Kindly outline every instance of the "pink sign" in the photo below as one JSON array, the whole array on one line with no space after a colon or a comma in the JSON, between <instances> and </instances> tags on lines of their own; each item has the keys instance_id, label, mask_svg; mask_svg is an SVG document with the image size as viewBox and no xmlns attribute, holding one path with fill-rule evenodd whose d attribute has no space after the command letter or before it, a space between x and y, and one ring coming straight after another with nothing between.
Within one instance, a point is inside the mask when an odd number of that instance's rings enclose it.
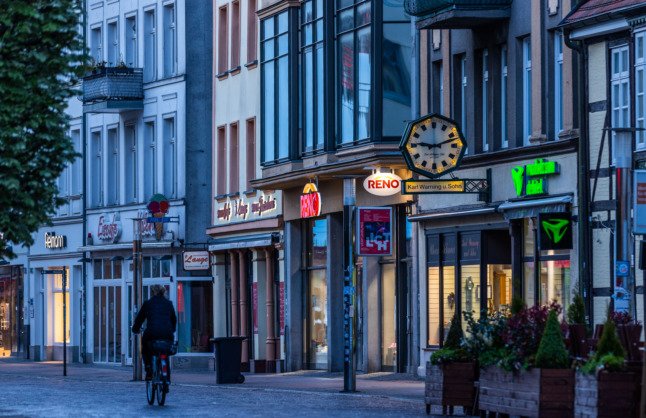
<instances>
[{"instance_id":1,"label":"pink sign","mask_svg":"<svg viewBox=\"0 0 646 418\"><path fill-rule=\"evenodd\" d=\"M97 234L98 238L103 241L107 241L115 243L119 240L122 231L122 227L119 214L114 212L110 218L107 214L100 215L98 223Z\"/></svg>"},{"instance_id":2,"label":"pink sign","mask_svg":"<svg viewBox=\"0 0 646 418\"><path fill-rule=\"evenodd\" d=\"M392 254L392 208L374 207L359 207L357 210L357 227L358 243L357 254L363 256L383 256Z\"/></svg>"}]
</instances>

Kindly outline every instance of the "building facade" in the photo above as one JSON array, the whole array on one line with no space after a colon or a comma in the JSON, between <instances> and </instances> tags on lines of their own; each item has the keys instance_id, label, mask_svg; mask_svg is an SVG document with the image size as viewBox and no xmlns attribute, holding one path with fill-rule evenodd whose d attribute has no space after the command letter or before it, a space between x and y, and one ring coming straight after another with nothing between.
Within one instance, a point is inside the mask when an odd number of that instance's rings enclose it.
<instances>
[{"instance_id":1,"label":"building facade","mask_svg":"<svg viewBox=\"0 0 646 418\"><path fill-rule=\"evenodd\" d=\"M411 64L413 55L410 19L403 11L403 2L310 0L302 2L286 1L263 1L260 6L260 144L261 177L250 183L257 189L282 190L284 229L285 338L286 370L313 369L342 371L344 359L344 316L343 225L344 183L352 188L345 194L354 195L356 205L390 209L392 214L387 224L388 255L358 257L353 261L356 273L357 329L357 369L366 372L387 370L403 372L418 368L418 355L416 338L417 308L415 297L418 282L414 278L412 228L407 221L412 199L401 195L379 196L368 193L361 185L365 178L379 171L410 177L397 146L407 121L411 119Z\"/></svg>"},{"instance_id":2,"label":"building facade","mask_svg":"<svg viewBox=\"0 0 646 418\"><path fill-rule=\"evenodd\" d=\"M214 335L218 337L233 336L245 337L242 348L242 370L254 372L271 372L283 370L284 349L283 303L284 286L282 276L283 265L282 196L280 191L257 189L250 183L260 175L260 143L257 139L260 132L260 75L258 51L258 22L256 1L216 0L213 9L214 33L213 64L216 69L213 87L213 194L211 223L206 232L210 237L209 248L212 257L216 299L215 310L218 319Z\"/></svg>"},{"instance_id":3,"label":"building facade","mask_svg":"<svg viewBox=\"0 0 646 418\"><path fill-rule=\"evenodd\" d=\"M646 6L643 2L623 0L610 4L596 0L589 0L573 10L564 20L562 24L569 47L581 57L580 77L583 83L579 86L583 104L580 117L583 122L586 151L584 168L586 177L580 188L586 190L591 221L586 241L590 243L585 256L591 260L587 290L590 295L588 309L595 324L604 322L608 306L613 299L615 310L627 310L636 318L643 317L643 278L644 270L640 269L639 244L643 237L643 214L632 210L632 204L641 199L633 186L646 166L645 97L644 86L646 82ZM630 268L623 274L619 273L621 260ZM623 207L629 212L621 223ZM629 187L623 190L622 176ZM625 237L628 242L622 243L621 237ZM623 292L627 297L619 297ZM625 137L626 147L622 145Z\"/></svg>"},{"instance_id":4,"label":"building facade","mask_svg":"<svg viewBox=\"0 0 646 418\"><path fill-rule=\"evenodd\" d=\"M432 351L442 346L452 316L470 310L476 319L483 314L509 307L513 297L521 297L527 305L546 304L553 300L566 307L578 283L579 259L577 233L580 223L576 222L579 204L577 185L578 120L576 116L574 67L572 52L565 48L562 32L558 26L571 7L571 0L478 2L476 6L441 2L411 3L407 11L413 15L420 30L420 114L437 113L457 121L467 144L466 156L452 176L457 178L488 180L489 188L485 194L419 194L416 214L410 217L419 233L420 353L423 365ZM573 245L554 250L541 240L543 222L556 214L566 216Z\"/></svg>"}]
</instances>

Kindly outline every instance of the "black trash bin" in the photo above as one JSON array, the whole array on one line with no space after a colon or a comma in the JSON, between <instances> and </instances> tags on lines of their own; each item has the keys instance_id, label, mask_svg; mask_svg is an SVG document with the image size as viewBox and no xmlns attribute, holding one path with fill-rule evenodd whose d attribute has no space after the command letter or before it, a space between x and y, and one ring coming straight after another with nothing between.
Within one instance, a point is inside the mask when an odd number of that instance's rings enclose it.
<instances>
[{"instance_id":1,"label":"black trash bin","mask_svg":"<svg viewBox=\"0 0 646 418\"><path fill-rule=\"evenodd\" d=\"M241 354L242 342L246 337L220 337L209 339L214 345L216 375L216 384L237 383L243 383L245 379L241 372Z\"/></svg>"}]
</instances>

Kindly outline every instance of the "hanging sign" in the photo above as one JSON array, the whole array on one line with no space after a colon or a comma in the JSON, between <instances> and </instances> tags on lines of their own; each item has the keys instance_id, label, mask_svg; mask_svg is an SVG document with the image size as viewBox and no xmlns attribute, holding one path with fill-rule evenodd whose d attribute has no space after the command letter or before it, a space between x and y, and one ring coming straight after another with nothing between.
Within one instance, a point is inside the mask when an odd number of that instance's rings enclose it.
<instances>
[{"instance_id":1,"label":"hanging sign","mask_svg":"<svg viewBox=\"0 0 646 418\"><path fill-rule=\"evenodd\" d=\"M313 183L307 183L303 189L303 193L300 197L300 212L301 218L305 218L316 217L320 215L321 211L321 197L315 184Z\"/></svg>"},{"instance_id":2,"label":"hanging sign","mask_svg":"<svg viewBox=\"0 0 646 418\"><path fill-rule=\"evenodd\" d=\"M183 253L183 266L184 270L188 271L209 270L209 251L187 251Z\"/></svg>"},{"instance_id":3,"label":"hanging sign","mask_svg":"<svg viewBox=\"0 0 646 418\"><path fill-rule=\"evenodd\" d=\"M358 238L357 255L364 256L383 256L392 254L392 208L388 207L357 207L357 232Z\"/></svg>"},{"instance_id":4,"label":"hanging sign","mask_svg":"<svg viewBox=\"0 0 646 418\"><path fill-rule=\"evenodd\" d=\"M633 210L634 217L633 224L633 233L637 235L642 234L642 235L646 234L646 170L634 170L634 187Z\"/></svg>"},{"instance_id":5,"label":"hanging sign","mask_svg":"<svg viewBox=\"0 0 646 418\"><path fill-rule=\"evenodd\" d=\"M539 229L539 247L541 251L548 250L556 250L573 249L572 216L570 212L560 212L558 213L540 213L538 217Z\"/></svg>"},{"instance_id":6,"label":"hanging sign","mask_svg":"<svg viewBox=\"0 0 646 418\"><path fill-rule=\"evenodd\" d=\"M384 197L394 195L400 192L402 179L395 174L389 173L375 173L365 179L363 183L365 190L374 195L380 196Z\"/></svg>"},{"instance_id":7,"label":"hanging sign","mask_svg":"<svg viewBox=\"0 0 646 418\"><path fill-rule=\"evenodd\" d=\"M512 169L512 179L516 193L518 197L541 195L548 193L547 183L548 183L547 177L560 174L560 167L558 163L554 161L548 161L544 159L537 159L534 163L522 166L517 166Z\"/></svg>"}]
</instances>

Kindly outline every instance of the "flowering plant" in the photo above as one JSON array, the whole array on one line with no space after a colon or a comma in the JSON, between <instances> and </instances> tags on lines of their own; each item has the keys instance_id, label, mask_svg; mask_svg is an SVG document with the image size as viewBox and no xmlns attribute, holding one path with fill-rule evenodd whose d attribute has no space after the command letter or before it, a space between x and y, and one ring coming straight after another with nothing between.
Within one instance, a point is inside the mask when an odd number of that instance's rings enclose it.
<instances>
[{"instance_id":1,"label":"flowering plant","mask_svg":"<svg viewBox=\"0 0 646 418\"><path fill-rule=\"evenodd\" d=\"M609 314L610 315L610 319L614 322L615 325L627 325L633 323L639 324L639 321L635 321L632 317L630 313L626 312L618 312L614 311Z\"/></svg>"},{"instance_id":2,"label":"flowering plant","mask_svg":"<svg viewBox=\"0 0 646 418\"><path fill-rule=\"evenodd\" d=\"M473 312L463 312L467 326L467 330L468 336L463 339L462 345L472 358L476 358L482 367L497 363L499 357L504 356L504 342L502 339L502 335L509 319L509 314L505 311L493 313L476 319Z\"/></svg>"}]
</instances>

